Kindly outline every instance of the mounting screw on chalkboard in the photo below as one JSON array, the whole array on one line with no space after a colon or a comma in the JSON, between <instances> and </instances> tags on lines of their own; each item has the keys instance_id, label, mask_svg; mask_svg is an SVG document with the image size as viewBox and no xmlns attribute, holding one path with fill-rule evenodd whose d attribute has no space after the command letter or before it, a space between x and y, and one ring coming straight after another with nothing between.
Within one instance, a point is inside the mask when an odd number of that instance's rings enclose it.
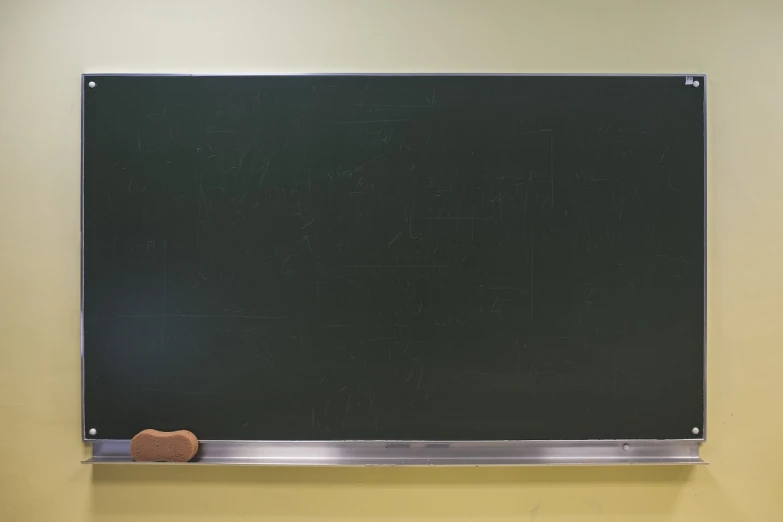
<instances>
[{"instance_id":1,"label":"mounting screw on chalkboard","mask_svg":"<svg viewBox=\"0 0 783 522\"><path fill-rule=\"evenodd\" d=\"M626 443L622 445L622 449L625 451L628 451L630 449L630 445L627 443Z\"/></svg>"},{"instance_id":2,"label":"mounting screw on chalkboard","mask_svg":"<svg viewBox=\"0 0 783 522\"><path fill-rule=\"evenodd\" d=\"M700 432L699 428L697 427L695 427L691 430L694 435L698 435Z\"/></svg>"},{"instance_id":3,"label":"mounting screw on chalkboard","mask_svg":"<svg viewBox=\"0 0 783 522\"><path fill-rule=\"evenodd\" d=\"M88 87L91 88L91 89L96 87L96 83L94 81L90 81L88 84Z\"/></svg>"},{"instance_id":4,"label":"mounting screw on chalkboard","mask_svg":"<svg viewBox=\"0 0 783 522\"><path fill-rule=\"evenodd\" d=\"M97 434L97 430L95 428L91 428L88 432L89 435L92 436L96 436Z\"/></svg>"}]
</instances>

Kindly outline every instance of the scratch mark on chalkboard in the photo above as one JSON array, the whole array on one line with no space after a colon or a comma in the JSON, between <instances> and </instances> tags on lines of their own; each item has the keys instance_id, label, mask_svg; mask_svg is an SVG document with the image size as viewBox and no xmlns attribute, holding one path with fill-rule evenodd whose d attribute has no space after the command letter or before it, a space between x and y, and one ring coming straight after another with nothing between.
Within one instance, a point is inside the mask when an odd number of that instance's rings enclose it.
<instances>
[{"instance_id":1,"label":"scratch mark on chalkboard","mask_svg":"<svg viewBox=\"0 0 783 522\"><path fill-rule=\"evenodd\" d=\"M140 134L140 130L141 129L137 128L137 141L138 151L141 152L141 147Z\"/></svg>"},{"instance_id":2,"label":"scratch mark on chalkboard","mask_svg":"<svg viewBox=\"0 0 783 522\"><path fill-rule=\"evenodd\" d=\"M411 379L414 373L416 368L415 363L409 374L405 382L410 382Z\"/></svg>"},{"instance_id":3,"label":"scratch mark on chalkboard","mask_svg":"<svg viewBox=\"0 0 783 522\"><path fill-rule=\"evenodd\" d=\"M669 147L668 145L667 145L659 160L659 164L663 165L663 161L668 151Z\"/></svg>"},{"instance_id":4,"label":"scratch mark on chalkboard","mask_svg":"<svg viewBox=\"0 0 783 522\"><path fill-rule=\"evenodd\" d=\"M418 379L417 389L419 389L421 385L423 377L425 373L426 367L423 367L421 371L419 381Z\"/></svg>"},{"instance_id":5,"label":"scratch mark on chalkboard","mask_svg":"<svg viewBox=\"0 0 783 522\"><path fill-rule=\"evenodd\" d=\"M352 394L348 397L345 409L346 414L349 410L350 410L352 398Z\"/></svg>"},{"instance_id":6,"label":"scratch mark on chalkboard","mask_svg":"<svg viewBox=\"0 0 783 522\"><path fill-rule=\"evenodd\" d=\"M351 172L359 172L365 167L382 160L387 156L391 154L391 152L387 152L379 155L354 168Z\"/></svg>"},{"instance_id":7,"label":"scratch mark on chalkboard","mask_svg":"<svg viewBox=\"0 0 783 522\"><path fill-rule=\"evenodd\" d=\"M332 275L321 272L321 275L324 275L325 277L342 280L347 282L358 286L358 283L355 281L345 277L334 275Z\"/></svg>"},{"instance_id":8,"label":"scratch mark on chalkboard","mask_svg":"<svg viewBox=\"0 0 783 522\"><path fill-rule=\"evenodd\" d=\"M399 232L388 244L389 249L393 243L401 236L402 232Z\"/></svg>"},{"instance_id":9,"label":"scratch mark on chalkboard","mask_svg":"<svg viewBox=\"0 0 783 522\"><path fill-rule=\"evenodd\" d=\"M261 173L258 187L260 191L261 188L266 174L268 170L271 163L271 159L267 158L265 165Z\"/></svg>"},{"instance_id":10,"label":"scratch mark on chalkboard","mask_svg":"<svg viewBox=\"0 0 783 522\"><path fill-rule=\"evenodd\" d=\"M314 222L315 218L312 218L309 222L300 228L300 230L302 230L310 225Z\"/></svg>"},{"instance_id":11,"label":"scratch mark on chalkboard","mask_svg":"<svg viewBox=\"0 0 783 522\"><path fill-rule=\"evenodd\" d=\"M419 309L416 311L414 315L419 315L421 313L423 306L423 300L422 302L421 300ZM407 351L407 346L406 349Z\"/></svg>"},{"instance_id":12,"label":"scratch mark on chalkboard","mask_svg":"<svg viewBox=\"0 0 783 522\"><path fill-rule=\"evenodd\" d=\"M496 298L494 302L490 311L490 313L495 313L496 310L495 309L500 296L496 296ZM498 312L500 312L499 310Z\"/></svg>"},{"instance_id":13,"label":"scratch mark on chalkboard","mask_svg":"<svg viewBox=\"0 0 783 522\"><path fill-rule=\"evenodd\" d=\"M673 190L679 192L679 190L672 186L671 179L672 172L670 171L669 171L667 179L668 186Z\"/></svg>"},{"instance_id":14,"label":"scratch mark on chalkboard","mask_svg":"<svg viewBox=\"0 0 783 522\"><path fill-rule=\"evenodd\" d=\"M290 255L286 257L281 266L281 270L282 269L288 260L292 257L296 255L297 254L290 254Z\"/></svg>"},{"instance_id":15,"label":"scratch mark on chalkboard","mask_svg":"<svg viewBox=\"0 0 783 522\"><path fill-rule=\"evenodd\" d=\"M364 339L357 341L360 343L367 343L381 341L397 339L397 337L396 336L392 336L390 337L380 337L374 338Z\"/></svg>"}]
</instances>

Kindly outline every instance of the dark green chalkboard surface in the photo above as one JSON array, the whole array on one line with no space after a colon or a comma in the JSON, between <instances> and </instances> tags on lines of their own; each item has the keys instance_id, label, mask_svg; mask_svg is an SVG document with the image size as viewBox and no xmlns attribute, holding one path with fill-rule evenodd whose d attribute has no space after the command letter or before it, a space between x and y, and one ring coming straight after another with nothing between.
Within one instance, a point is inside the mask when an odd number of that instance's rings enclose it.
<instances>
[{"instance_id":1,"label":"dark green chalkboard surface","mask_svg":"<svg viewBox=\"0 0 783 522\"><path fill-rule=\"evenodd\" d=\"M85 430L95 429L99 439L128 439L143 428L190 429L204 440L416 440L685 439L703 437L704 399L705 235L704 88L685 84L685 77L366 76L85 76L83 143L83 333Z\"/></svg>"}]
</instances>

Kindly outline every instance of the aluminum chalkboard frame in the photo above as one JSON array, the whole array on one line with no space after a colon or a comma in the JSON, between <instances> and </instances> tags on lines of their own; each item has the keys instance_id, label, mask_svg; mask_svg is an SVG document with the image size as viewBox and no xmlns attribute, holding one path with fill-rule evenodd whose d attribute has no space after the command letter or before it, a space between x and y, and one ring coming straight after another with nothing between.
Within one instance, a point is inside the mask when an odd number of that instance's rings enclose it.
<instances>
[{"instance_id":1,"label":"aluminum chalkboard frame","mask_svg":"<svg viewBox=\"0 0 783 522\"><path fill-rule=\"evenodd\" d=\"M706 379L701 380L701 418L679 436L671 437L666 436L614 438L601 437L572 440L558 438L521 440L423 440L404 438L375 440L368 437L361 440L267 440L223 439L203 440L197 462L209 464L342 465L475 465L671 463L699 463L698 446L704 439ZM706 137L705 76L701 75L484 75L435 74L431 75L381 74L306 74L302 75L267 75L254 77L111 75L83 75L82 176L82 384L83 419L88 419L89 413L85 407L85 293L84 289L85 239L85 165L90 165L85 148L85 98L98 91L107 80L150 78L196 78L233 80L271 78L309 79L320 80L332 78L366 80L368 86L371 79L438 78L467 78L476 81L493 78L537 78L559 80L595 78L637 81L660 79L675 81L690 93L698 92L701 108L702 140L700 150L702 185L703 233L702 296L706 290ZM103 431L83 422L83 439L93 442L94 457L89 462L130 462L127 438L103 437ZM437 103L434 89L431 97L425 96L422 105ZM394 121L392 117L381 115L375 123ZM164 112L145 115L151 119L166 117ZM551 204L554 208L555 181L553 172ZM142 152L141 131L137 129L139 153ZM550 131L543 130L522 131L522 135ZM706 317L706 297L702 302L702 316ZM669 152L667 145L661 156L661 164ZM402 100L399 106L388 107L394 111L404 107ZM669 172L668 186L675 191ZM223 132L216 127L206 132ZM703 345L700 362L705 362ZM670 256L676 262L689 262ZM210 207L204 199L204 208L209 211ZM392 136L384 136L387 145ZM501 195L501 221L503 200ZM411 229L411 239L416 238ZM166 313L164 296L164 317Z\"/></svg>"}]
</instances>

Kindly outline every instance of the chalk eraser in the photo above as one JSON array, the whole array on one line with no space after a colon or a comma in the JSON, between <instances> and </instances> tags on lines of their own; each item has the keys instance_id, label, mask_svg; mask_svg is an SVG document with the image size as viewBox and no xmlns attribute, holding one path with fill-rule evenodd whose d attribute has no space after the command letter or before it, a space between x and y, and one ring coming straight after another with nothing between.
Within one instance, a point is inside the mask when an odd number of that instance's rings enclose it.
<instances>
[{"instance_id":1,"label":"chalk eraser","mask_svg":"<svg viewBox=\"0 0 783 522\"><path fill-rule=\"evenodd\" d=\"M185 430L166 432L150 429L145 429L134 436L131 441L130 446L131 455L134 460L144 462L186 462L192 459L198 450L198 439L192 432Z\"/></svg>"}]
</instances>

